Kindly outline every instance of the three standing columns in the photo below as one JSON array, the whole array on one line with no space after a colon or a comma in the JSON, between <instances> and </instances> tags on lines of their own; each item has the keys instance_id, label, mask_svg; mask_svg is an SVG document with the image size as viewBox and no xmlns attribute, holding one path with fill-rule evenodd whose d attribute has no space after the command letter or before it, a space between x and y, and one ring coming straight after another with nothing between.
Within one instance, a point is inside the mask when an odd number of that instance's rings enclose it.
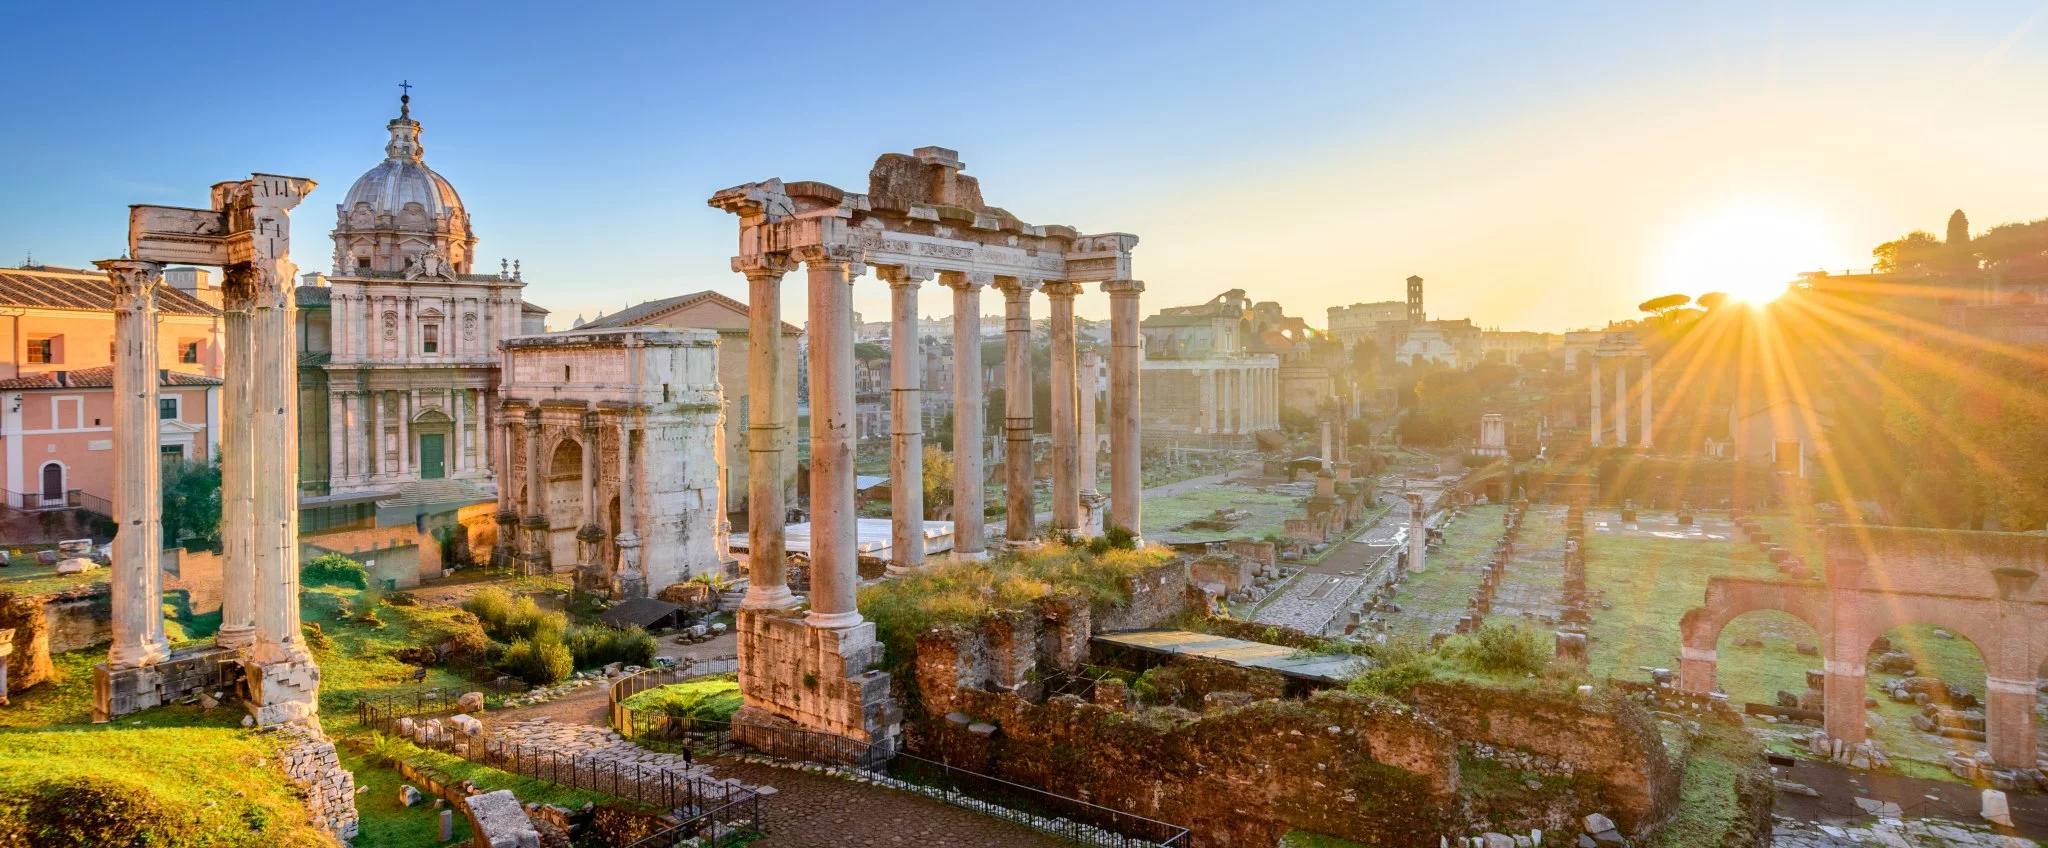
<instances>
[{"instance_id":1,"label":"three standing columns","mask_svg":"<svg viewBox=\"0 0 2048 848\"><path fill-rule=\"evenodd\" d=\"M856 607L857 571L854 356L852 282L864 269L856 252L841 248L817 247L797 251L807 268L809 285L812 545L810 610L805 622L820 628L849 628L863 621Z\"/></svg>"},{"instance_id":2,"label":"three standing columns","mask_svg":"<svg viewBox=\"0 0 2048 848\"><path fill-rule=\"evenodd\" d=\"M134 260L101 260L95 264L107 273L114 292L115 338L119 348L114 376L113 428L118 435L113 506L119 524L114 541L111 591L114 619L108 666L112 669L135 669L153 665L169 657L163 622L159 560L162 538L159 474L157 292L163 281L161 264Z\"/></svg>"},{"instance_id":3,"label":"three standing columns","mask_svg":"<svg viewBox=\"0 0 2048 848\"><path fill-rule=\"evenodd\" d=\"M797 603L788 587L785 539L784 453L790 434L785 431L782 386L785 374L781 343L781 280L795 265L787 254L770 253L734 258L734 270L746 275L749 285L748 402L748 587L743 609L788 609Z\"/></svg>"},{"instance_id":4,"label":"three standing columns","mask_svg":"<svg viewBox=\"0 0 2048 848\"><path fill-rule=\"evenodd\" d=\"M1113 280L1101 284L1111 300L1111 508L1110 523L1134 534L1140 533L1142 525L1141 418L1140 375L1142 344L1139 327L1139 297L1145 285L1139 280Z\"/></svg>"},{"instance_id":5,"label":"three standing columns","mask_svg":"<svg viewBox=\"0 0 2048 848\"><path fill-rule=\"evenodd\" d=\"M1033 388L1030 360L1030 295L1042 285L1040 280L1007 277L998 279L997 287L1005 294L1005 441L1006 539L1013 544L1027 543L1034 538L1035 508L1031 447L1034 427Z\"/></svg>"},{"instance_id":6,"label":"three standing columns","mask_svg":"<svg viewBox=\"0 0 2048 848\"><path fill-rule=\"evenodd\" d=\"M897 267L879 270L891 290L891 428L892 432L891 487L892 512L890 574L900 575L922 566L925 556L923 477L922 384L922 358L918 335L918 289L932 273L921 269Z\"/></svg>"},{"instance_id":7,"label":"three standing columns","mask_svg":"<svg viewBox=\"0 0 2048 848\"><path fill-rule=\"evenodd\" d=\"M1049 327L1051 386L1050 410L1052 437L1052 529L1073 534L1082 528L1080 502L1080 470L1078 436L1078 368L1075 329L1075 299L1082 289L1075 282L1053 281L1044 285L1051 307Z\"/></svg>"},{"instance_id":8,"label":"three standing columns","mask_svg":"<svg viewBox=\"0 0 2048 848\"><path fill-rule=\"evenodd\" d=\"M985 431L980 332L980 291L984 283L963 272L941 272L941 282L953 290L953 392L953 515L955 524L953 557L965 560L982 560L987 558L984 530L985 501L982 445Z\"/></svg>"}]
</instances>

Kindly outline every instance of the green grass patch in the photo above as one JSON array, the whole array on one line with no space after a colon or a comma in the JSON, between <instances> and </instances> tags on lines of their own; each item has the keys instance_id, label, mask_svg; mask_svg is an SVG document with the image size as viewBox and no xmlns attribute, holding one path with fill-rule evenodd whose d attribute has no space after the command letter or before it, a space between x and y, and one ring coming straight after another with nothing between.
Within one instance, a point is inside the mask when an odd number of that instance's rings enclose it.
<instances>
[{"instance_id":1,"label":"green grass patch","mask_svg":"<svg viewBox=\"0 0 2048 848\"><path fill-rule=\"evenodd\" d=\"M9 566L0 569L0 592L11 592L29 596L48 594L96 584L104 584L110 581L110 569L103 566L79 574L57 574L55 565L43 565L36 562L33 552L25 552L13 557Z\"/></svg>"},{"instance_id":2,"label":"green grass patch","mask_svg":"<svg viewBox=\"0 0 2048 848\"><path fill-rule=\"evenodd\" d=\"M725 724L744 705L736 674L721 674L695 680L661 686L638 693L626 699L622 704L637 713L665 715L683 721L686 730L702 724Z\"/></svg>"},{"instance_id":3,"label":"green grass patch","mask_svg":"<svg viewBox=\"0 0 2048 848\"><path fill-rule=\"evenodd\" d=\"M1300 517L1303 497L1269 493L1233 486L1197 487L1168 496L1146 498L1143 519L1144 536L1163 542L1172 542L1185 539L1208 539L1223 535L1247 538L1260 538L1282 532L1285 520ZM1222 509L1241 509L1251 514L1228 531L1192 529L1176 530L1189 522L1208 517Z\"/></svg>"},{"instance_id":4,"label":"green grass patch","mask_svg":"<svg viewBox=\"0 0 2048 848\"><path fill-rule=\"evenodd\" d=\"M1756 844L1756 839L1731 838L1731 832L1745 832L1754 825L1743 818L1745 812L1738 800L1738 783L1743 780L1761 781L1758 788L1767 793L1771 791L1767 777L1759 778L1756 773L1764 769L1758 744L1740 728L1708 721L1686 759L1679 810L1668 826L1644 843L1646 848L1700 848L1704 846ZM1767 819L1761 827L1770 827Z\"/></svg>"},{"instance_id":5,"label":"green grass patch","mask_svg":"<svg viewBox=\"0 0 2048 848\"><path fill-rule=\"evenodd\" d=\"M1170 551L1155 546L1141 550L1113 549L1095 554L1084 547L1049 542L982 562L945 561L913 574L865 587L859 592L858 607L875 625L886 652L885 663L895 669L912 658L917 635L939 625L974 623L999 610L1015 609L1052 594L1080 594L1097 606L1119 606L1129 602L1127 579L1172 559Z\"/></svg>"},{"instance_id":6,"label":"green grass patch","mask_svg":"<svg viewBox=\"0 0 2048 848\"><path fill-rule=\"evenodd\" d=\"M358 838L352 843L358 848L408 848L412 846L450 846L466 844L472 838L467 818L458 811L453 817L453 839L447 842L439 842L439 812L433 808L431 796L425 796L422 802L411 807L402 806L398 801L399 787L408 782L391 764L378 762L376 758L346 746L336 746L342 765L353 773L358 787L364 790L356 799L359 822Z\"/></svg>"},{"instance_id":7,"label":"green grass patch","mask_svg":"<svg viewBox=\"0 0 2048 848\"><path fill-rule=\"evenodd\" d=\"M1375 846L1302 830L1291 830L1282 836L1278 848L1375 848Z\"/></svg>"},{"instance_id":8,"label":"green grass patch","mask_svg":"<svg viewBox=\"0 0 2048 848\"><path fill-rule=\"evenodd\" d=\"M332 843L314 826L284 772L273 740L238 727L239 711L225 708L206 712L172 706L102 726L0 730L0 832L30 834L57 821L48 810L38 812L34 796L47 793L52 782L73 786L104 787L118 802L107 812L84 810L85 824L73 823L74 841L49 844L126 844L164 846L324 846ZM124 811L143 811L126 820L105 820ZM108 841L116 834L133 842ZM93 827L110 828L94 835Z\"/></svg>"}]
</instances>

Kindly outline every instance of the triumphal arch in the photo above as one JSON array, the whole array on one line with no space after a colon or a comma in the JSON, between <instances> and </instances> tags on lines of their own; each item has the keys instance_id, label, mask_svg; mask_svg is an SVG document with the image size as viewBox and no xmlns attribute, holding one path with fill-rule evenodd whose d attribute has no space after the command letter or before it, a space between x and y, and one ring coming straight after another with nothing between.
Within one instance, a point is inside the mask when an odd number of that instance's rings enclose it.
<instances>
[{"instance_id":1,"label":"triumphal arch","mask_svg":"<svg viewBox=\"0 0 2048 848\"><path fill-rule=\"evenodd\" d=\"M2031 769L2036 763L2034 708L2039 670L2048 657L2048 588L2037 580L2048 567L2048 537L2026 534L1837 525L1826 532L1825 583L1716 577L1709 581L1705 604L1688 612L1681 621L1680 685L1687 690L1704 694L1713 690L1717 642L1724 625L1742 613L1778 609L1802 620L1816 632L1825 662L1824 715L1827 735L1851 744L1866 740L1866 659L1876 639L1894 626L1923 623L1939 626L1972 641L1984 657L1988 677L1986 712L1989 751L1999 766Z\"/></svg>"},{"instance_id":2,"label":"triumphal arch","mask_svg":"<svg viewBox=\"0 0 2048 848\"><path fill-rule=\"evenodd\" d=\"M920 366L915 325L919 287L933 279L953 290L954 339L979 339L980 291L992 285L1005 296L1005 385L1030 386L1030 297L1042 290L1051 302L1052 530L1081 533L1094 482L1081 480L1079 380L1073 305L1083 283L1099 283L1111 299L1111 489L1109 523L1136 531L1140 526L1139 295L1145 287L1131 276L1131 251L1139 239L1127 233L1085 234L1063 225L1032 225L984 201L978 184L953 150L928 146L909 154L884 154L874 163L865 195L820 182L768 180L721 190L708 203L739 217L739 250L731 266L749 282L749 588L740 619L741 684L747 700L740 724L795 725L869 742L892 739L899 721L885 674L871 669L880 658L873 627L857 611L852 285L871 266L892 291L892 476L899 481L921 479ZM779 356L781 280L800 263L807 268L811 429L812 576L808 615L797 619L786 576L781 471L792 450L775 387L794 376ZM1033 538L1032 392L1008 391L1004 411L1007 541L1026 544ZM955 455L955 557L984 558L982 460L977 450ZM984 425L979 343L954 344L954 445L978 446ZM921 485L892 485L892 570L901 573L923 565Z\"/></svg>"}]
</instances>

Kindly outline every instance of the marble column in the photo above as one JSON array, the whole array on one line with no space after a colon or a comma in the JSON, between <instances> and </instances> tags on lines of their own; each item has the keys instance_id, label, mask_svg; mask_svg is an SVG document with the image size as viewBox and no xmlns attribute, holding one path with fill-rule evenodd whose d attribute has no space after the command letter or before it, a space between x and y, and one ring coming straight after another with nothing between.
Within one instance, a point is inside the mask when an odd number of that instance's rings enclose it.
<instances>
[{"instance_id":1,"label":"marble column","mask_svg":"<svg viewBox=\"0 0 2048 848\"><path fill-rule=\"evenodd\" d=\"M998 280L997 288L1005 294L1005 424L1006 539L1014 545L1034 539L1035 510L1032 459L1032 439L1034 426L1033 389L1030 356L1030 298L1042 281L1005 277Z\"/></svg>"},{"instance_id":2,"label":"marble column","mask_svg":"<svg viewBox=\"0 0 2048 848\"><path fill-rule=\"evenodd\" d=\"M1642 365L1640 384L1640 414L1639 443L1641 447L1647 449L1653 447L1652 430L1653 415L1652 392L1653 381L1652 376L1653 363L1649 357L1645 356L1641 359Z\"/></svg>"},{"instance_id":3,"label":"marble column","mask_svg":"<svg viewBox=\"0 0 2048 848\"><path fill-rule=\"evenodd\" d=\"M1628 405L1626 401L1628 378L1628 357L1617 358L1615 373L1614 420L1614 440L1617 447L1627 447L1629 443L1628 430Z\"/></svg>"},{"instance_id":4,"label":"marble column","mask_svg":"<svg viewBox=\"0 0 2048 848\"><path fill-rule=\"evenodd\" d=\"M1076 445L1082 534L1090 536L1100 535L1102 519L1101 510L1103 498L1099 492L1098 475L1097 403L1099 391L1098 375L1101 356L1093 349L1080 353L1076 416L1078 427Z\"/></svg>"},{"instance_id":5,"label":"marble column","mask_svg":"<svg viewBox=\"0 0 2048 848\"><path fill-rule=\"evenodd\" d=\"M1422 495L1410 493L1406 495L1410 508L1410 514L1407 530L1408 553L1407 572L1419 572L1425 570L1426 562L1427 532L1426 515Z\"/></svg>"},{"instance_id":6,"label":"marble column","mask_svg":"<svg viewBox=\"0 0 2048 848\"><path fill-rule=\"evenodd\" d=\"M602 553L600 549L603 533L598 524L600 512L601 447L598 413L585 411L582 416L582 443L581 482L583 506L582 522L577 531L580 567L588 571L602 567Z\"/></svg>"},{"instance_id":7,"label":"marble column","mask_svg":"<svg viewBox=\"0 0 2048 848\"><path fill-rule=\"evenodd\" d=\"M225 267L222 282L224 338L221 458L221 538L223 569L222 622L216 633L216 646L241 650L253 644L256 571L251 522L254 455L250 385L255 376L249 320L254 296L252 273L246 266Z\"/></svg>"},{"instance_id":8,"label":"marble column","mask_svg":"<svg viewBox=\"0 0 2048 848\"><path fill-rule=\"evenodd\" d=\"M784 391L785 367L782 357L781 281L794 264L788 255L771 253L733 259L733 269L747 276L749 287L748 392L748 587L743 609L788 609L797 603L788 587L785 530L784 450L791 435L785 429Z\"/></svg>"},{"instance_id":9,"label":"marble column","mask_svg":"<svg viewBox=\"0 0 2048 848\"><path fill-rule=\"evenodd\" d=\"M338 414L345 409L346 396L344 392L330 391L328 409L334 413L329 416L328 439L329 443L328 474L328 488L329 494L341 483L346 474L346 458L345 427L336 425L345 420L345 415Z\"/></svg>"},{"instance_id":10,"label":"marble column","mask_svg":"<svg viewBox=\"0 0 2048 848\"><path fill-rule=\"evenodd\" d=\"M1071 533L1081 528L1078 440L1078 368L1074 316L1075 299L1081 290L1079 284L1063 281L1050 281L1043 286L1050 302L1050 407L1052 438L1052 498L1051 525L1054 530Z\"/></svg>"},{"instance_id":11,"label":"marble column","mask_svg":"<svg viewBox=\"0 0 2048 848\"><path fill-rule=\"evenodd\" d=\"M398 449L396 469L399 476L413 476L415 468L411 451L412 439L410 428L410 420L415 414L416 406L414 390L408 389L398 393Z\"/></svg>"},{"instance_id":12,"label":"marble column","mask_svg":"<svg viewBox=\"0 0 2048 848\"><path fill-rule=\"evenodd\" d=\"M1602 389L1600 357L1588 352L1584 357L1590 362L1591 378L1590 405L1590 443L1593 448L1602 446L1603 425L1602 412Z\"/></svg>"},{"instance_id":13,"label":"marble column","mask_svg":"<svg viewBox=\"0 0 2048 848\"><path fill-rule=\"evenodd\" d=\"M941 275L942 283L953 290L953 462L953 515L955 524L953 558L976 561L987 558L984 536L984 480L982 446L985 430L985 402L982 389L981 339L979 325L981 287L986 284L964 273L948 272Z\"/></svg>"},{"instance_id":14,"label":"marble column","mask_svg":"<svg viewBox=\"0 0 2048 848\"><path fill-rule=\"evenodd\" d=\"M923 356L917 332L919 287L932 273L918 268L883 268L881 275L891 289L891 495L892 505L890 574L900 575L921 566L925 561L923 470L922 381Z\"/></svg>"},{"instance_id":15,"label":"marble column","mask_svg":"<svg viewBox=\"0 0 2048 848\"><path fill-rule=\"evenodd\" d=\"M522 438L525 458L524 467L526 497L523 506L524 516L521 522L528 574L548 573L552 571L549 521L545 512L545 493L542 487L540 444L541 438L541 414L539 410L531 408L524 411Z\"/></svg>"},{"instance_id":16,"label":"marble column","mask_svg":"<svg viewBox=\"0 0 2048 848\"><path fill-rule=\"evenodd\" d=\"M251 243L253 306L248 321L251 339L250 395L252 471L252 541L255 554L255 640L249 657L258 668L248 677L255 720L264 725L304 719L316 713L319 673L302 635L299 602L297 359L297 310L293 292L298 270L288 257L289 212L313 186L310 181L266 178L250 186L253 219L258 226Z\"/></svg>"},{"instance_id":17,"label":"marble column","mask_svg":"<svg viewBox=\"0 0 2048 848\"><path fill-rule=\"evenodd\" d=\"M1142 339L1139 329L1139 297L1145 285L1139 280L1114 280L1103 283L1103 289L1111 297L1111 453L1111 523L1138 535L1142 530L1141 415L1140 378Z\"/></svg>"},{"instance_id":18,"label":"marble column","mask_svg":"<svg viewBox=\"0 0 2048 848\"><path fill-rule=\"evenodd\" d=\"M1331 422L1327 418L1320 422L1321 452L1320 450L1321 468L1322 473L1330 473L1333 468L1334 459L1333 454L1333 438Z\"/></svg>"},{"instance_id":19,"label":"marble column","mask_svg":"<svg viewBox=\"0 0 2048 848\"><path fill-rule=\"evenodd\" d=\"M618 548L618 570L613 576L612 592L616 598L647 597L647 580L641 569L640 547L641 538L637 531L638 522L635 497L632 423L622 417L618 431L619 446L617 475L619 490L619 525L614 541Z\"/></svg>"},{"instance_id":20,"label":"marble column","mask_svg":"<svg viewBox=\"0 0 2048 848\"><path fill-rule=\"evenodd\" d=\"M807 268L809 292L812 510L811 609L805 622L820 628L848 628L864 621L856 608L857 546L855 471L854 327L852 321L852 280L865 270L853 252L819 247L800 256Z\"/></svg>"},{"instance_id":21,"label":"marble column","mask_svg":"<svg viewBox=\"0 0 2048 848\"><path fill-rule=\"evenodd\" d=\"M110 586L113 614L109 669L130 669L155 665L170 655L163 622L159 557L162 544L158 403L157 293L163 281L161 264L126 259L97 261L113 286L114 331L118 348L115 356L113 425L116 439L113 509L117 523Z\"/></svg>"},{"instance_id":22,"label":"marble column","mask_svg":"<svg viewBox=\"0 0 2048 848\"><path fill-rule=\"evenodd\" d=\"M460 388L454 388L450 390L450 405L454 412L454 422L449 440L453 456L448 459L448 466L451 470L451 476L457 476L468 471L468 456L467 443L469 436L469 429L467 425L468 391Z\"/></svg>"}]
</instances>

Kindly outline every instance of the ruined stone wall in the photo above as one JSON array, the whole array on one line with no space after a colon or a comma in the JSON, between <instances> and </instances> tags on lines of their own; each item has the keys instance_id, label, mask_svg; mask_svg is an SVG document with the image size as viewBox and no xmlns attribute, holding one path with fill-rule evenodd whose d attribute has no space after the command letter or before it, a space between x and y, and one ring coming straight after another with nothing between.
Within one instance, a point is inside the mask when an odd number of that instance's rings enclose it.
<instances>
[{"instance_id":1,"label":"ruined stone wall","mask_svg":"<svg viewBox=\"0 0 2048 848\"><path fill-rule=\"evenodd\" d=\"M1184 560L1177 559L1141 573L1125 582L1130 601L1119 607L1094 609L1092 631L1099 633L1154 628L1179 615L1187 608L1190 587L1188 567Z\"/></svg>"},{"instance_id":2,"label":"ruined stone wall","mask_svg":"<svg viewBox=\"0 0 2048 848\"><path fill-rule=\"evenodd\" d=\"M41 596L43 615L47 625L47 648L50 653L63 653L109 642L112 637L112 607L110 590L107 584L96 584Z\"/></svg>"},{"instance_id":3,"label":"ruined stone wall","mask_svg":"<svg viewBox=\"0 0 2048 848\"><path fill-rule=\"evenodd\" d=\"M420 532L412 523L393 526L356 529L301 537L302 559L310 559L329 552L340 553L365 565L373 585L388 579L395 580L401 589L418 586L423 580L442 576L443 548L430 532Z\"/></svg>"},{"instance_id":4,"label":"ruined stone wall","mask_svg":"<svg viewBox=\"0 0 2048 848\"><path fill-rule=\"evenodd\" d=\"M1598 778L1603 809L1582 810L1609 815L1627 832L1640 839L1665 823L1677 811L1682 770L1668 755L1652 718L1639 706L1614 692L1591 699L1529 691L1511 691L1458 682L1429 682L1410 693L1417 710L1460 739L1520 750L1570 766L1575 773Z\"/></svg>"},{"instance_id":5,"label":"ruined stone wall","mask_svg":"<svg viewBox=\"0 0 2048 848\"><path fill-rule=\"evenodd\" d=\"M1435 846L1440 835L1450 832L1459 807L1456 749L1452 736L1429 721L1392 703L1330 692L1305 701L1265 701L1188 720L1169 717L1167 710L1135 714L1062 696L1036 706L1013 694L962 690L955 701L972 718L1001 728L987 737L945 721L912 729L911 747L922 754L1060 794L1188 827L1193 848L1266 848L1293 827L1383 846Z\"/></svg>"},{"instance_id":6,"label":"ruined stone wall","mask_svg":"<svg viewBox=\"0 0 2048 848\"><path fill-rule=\"evenodd\" d=\"M305 793L307 806L315 821L345 844L357 836L358 816L355 804L355 782L352 773L341 767L332 741L317 729L297 724L286 724L279 730L285 741L280 752L287 777Z\"/></svg>"},{"instance_id":7,"label":"ruined stone wall","mask_svg":"<svg viewBox=\"0 0 2048 848\"><path fill-rule=\"evenodd\" d=\"M15 631L12 643L12 651L7 658L8 668L6 695L18 694L47 680L53 669L50 657L48 626L43 606L38 598L0 591L0 629L11 629Z\"/></svg>"}]
</instances>

